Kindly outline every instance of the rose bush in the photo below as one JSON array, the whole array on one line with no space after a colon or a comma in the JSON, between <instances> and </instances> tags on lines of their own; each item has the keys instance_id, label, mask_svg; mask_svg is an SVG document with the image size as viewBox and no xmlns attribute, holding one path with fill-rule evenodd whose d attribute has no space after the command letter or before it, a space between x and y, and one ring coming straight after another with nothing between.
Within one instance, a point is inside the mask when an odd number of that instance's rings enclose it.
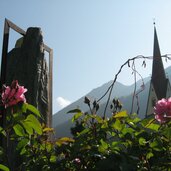
<instances>
[{"instance_id":1,"label":"rose bush","mask_svg":"<svg viewBox=\"0 0 171 171\"><path fill-rule=\"evenodd\" d=\"M3 138L3 142L0 148L0 169L4 171L14 170L19 171L41 170L44 171L68 171L93 170L102 171L106 170L119 171L143 171L147 170L152 171L167 171L171 170L171 123L170 119L171 99L163 99L158 101L154 109L155 113L156 114L142 120L135 114L128 114L126 111L122 110L122 104L117 100L113 100L111 106L111 115L108 119L96 114L99 107L99 105L96 101L92 102L87 98L85 98L85 103L93 113L85 113L78 109L67 112L74 115L71 121L75 123L75 127L71 129L74 138L64 137L57 139L49 137L49 133L54 131L52 128L48 128L40 121L42 118L38 110L33 106L27 103L24 94L27 90L16 81L14 81L11 86L5 86L1 94L3 107L4 107L5 123L0 129L0 134Z\"/></svg>"}]
</instances>

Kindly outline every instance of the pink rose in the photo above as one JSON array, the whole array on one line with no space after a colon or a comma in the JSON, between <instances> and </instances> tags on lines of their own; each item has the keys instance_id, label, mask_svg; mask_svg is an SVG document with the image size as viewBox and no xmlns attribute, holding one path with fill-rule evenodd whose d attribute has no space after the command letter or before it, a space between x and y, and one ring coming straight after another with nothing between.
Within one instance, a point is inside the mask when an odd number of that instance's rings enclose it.
<instances>
[{"instance_id":1,"label":"pink rose","mask_svg":"<svg viewBox=\"0 0 171 171\"><path fill-rule=\"evenodd\" d=\"M19 86L18 81L16 80L12 82L11 86L4 86L4 89L2 93L2 102L5 107L6 108L10 106L16 105L19 102L26 102L25 96L24 93L27 92L27 89L22 86Z\"/></svg>"},{"instance_id":2,"label":"pink rose","mask_svg":"<svg viewBox=\"0 0 171 171\"><path fill-rule=\"evenodd\" d=\"M165 98L162 99L157 102L155 107L154 108L155 119L159 121L160 123L164 123L170 120L171 118L171 98L167 99L163 99Z\"/></svg>"},{"instance_id":3,"label":"pink rose","mask_svg":"<svg viewBox=\"0 0 171 171\"><path fill-rule=\"evenodd\" d=\"M166 112L167 108L167 100L163 98L164 99L162 99L157 102L155 107L154 108L155 113L160 114Z\"/></svg>"},{"instance_id":4,"label":"pink rose","mask_svg":"<svg viewBox=\"0 0 171 171\"><path fill-rule=\"evenodd\" d=\"M75 163L80 164L81 162L82 161L78 158L75 158L74 161Z\"/></svg>"},{"instance_id":5,"label":"pink rose","mask_svg":"<svg viewBox=\"0 0 171 171\"><path fill-rule=\"evenodd\" d=\"M171 98L169 98L167 104L168 102L167 109L168 107L168 111L167 116L170 117L171 117Z\"/></svg>"},{"instance_id":6,"label":"pink rose","mask_svg":"<svg viewBox=\"0 0 171 171\"><path fill-rule=\"evenodd\" d=\"M165 123L168 119L162 114L156 114L155 117L156 120L161 123Z\"/></svg>"}]
</instances>

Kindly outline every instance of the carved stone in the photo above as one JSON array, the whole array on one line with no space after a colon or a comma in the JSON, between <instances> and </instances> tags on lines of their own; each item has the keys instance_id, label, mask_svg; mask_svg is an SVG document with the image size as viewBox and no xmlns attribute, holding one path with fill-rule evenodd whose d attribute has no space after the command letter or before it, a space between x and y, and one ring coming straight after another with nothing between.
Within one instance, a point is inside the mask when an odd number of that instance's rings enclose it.
<instances>
[{"instance_id":1,"label":"carved stone","mask_svg":"<svg viewBox=\"0 0 171 171\"><path fill-rule=\"evenodd\" d=\"M25 94L26 96L27 102L37 107L43 116L47 124L48 116L48 105L49 99L48 94L48 72L47 63L45 57L43 45L43 38L42 33L40 28L36 28L30 27L27 31L25 36L17 41L16 44L15 48L14 48L9 52L7 57L6 84L10 85L13 80L18 80L18 81L20 85L24 85L28 90L29 91Z\"/></svg>"}]
</instances>

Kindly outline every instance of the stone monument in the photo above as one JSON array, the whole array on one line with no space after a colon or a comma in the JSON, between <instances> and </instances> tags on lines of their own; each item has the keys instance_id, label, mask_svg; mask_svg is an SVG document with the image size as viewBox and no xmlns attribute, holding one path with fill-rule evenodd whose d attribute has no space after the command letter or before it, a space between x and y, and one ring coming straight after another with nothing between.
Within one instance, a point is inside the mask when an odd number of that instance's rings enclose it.
<instances>
[{"instance_id":1,"label":"stone monument","mask_svg":"<svg viewBox=\"0 0 171 171\"><path fill-rule=\"evenodd\" d=\"M21 38L17 41L15 48L12 49L7 55L6 77L6 85L10 85L13 80L18 80L18 81L20 85L24 85L28 90L26 94L26 98L28 103L33 105L38 108L38 109L47 123L48 117L48 105L49 101L48 84L48 70L47 63L45 57L44 50L44 46L42 33L40 28L34 27L30 27L29 29L28 27L26 34Z\"/></svg>"}]
</instances>

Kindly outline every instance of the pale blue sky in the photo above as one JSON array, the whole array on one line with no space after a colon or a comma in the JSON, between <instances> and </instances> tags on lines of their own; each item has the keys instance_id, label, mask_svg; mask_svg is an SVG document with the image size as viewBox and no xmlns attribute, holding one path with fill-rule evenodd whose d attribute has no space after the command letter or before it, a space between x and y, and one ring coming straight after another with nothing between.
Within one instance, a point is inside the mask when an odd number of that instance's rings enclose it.
<instances>
[{"instance_id":1,"label":"pale blue sky","mask_svg":"<svg viewBox=\"0 0 171 171\"><path fill-rule=\"evenodd\" d=\"M4 19L7 18L25 30L31 26L36 26L41 27L44 35L44 42L54 50L54 68L53 72L54 80L53 108L55 112L61 108L57 103L56 99L60 97L72 102L83 96L91 90L113 79L120 66L129 58L136 56L140 54L147 56L151 56L153 51L153 18L155 18L157 30L161 51L162 54L171 54L171 1L169 0L114 0L28 0L17 0L13 1L7 0L1 0L0 11L0 47L2 47L2 40L4 23ZM125 70L120 76L118 81L119 81L125 84L132 84L133 80L131 76L131 71ZM140 73L145 77L150 75L151 71L151 62L148 62L145 70L140 68ZM164 63L165 67L171 65L171 61L169 64Z\"/></svg>"}]
</instances>

